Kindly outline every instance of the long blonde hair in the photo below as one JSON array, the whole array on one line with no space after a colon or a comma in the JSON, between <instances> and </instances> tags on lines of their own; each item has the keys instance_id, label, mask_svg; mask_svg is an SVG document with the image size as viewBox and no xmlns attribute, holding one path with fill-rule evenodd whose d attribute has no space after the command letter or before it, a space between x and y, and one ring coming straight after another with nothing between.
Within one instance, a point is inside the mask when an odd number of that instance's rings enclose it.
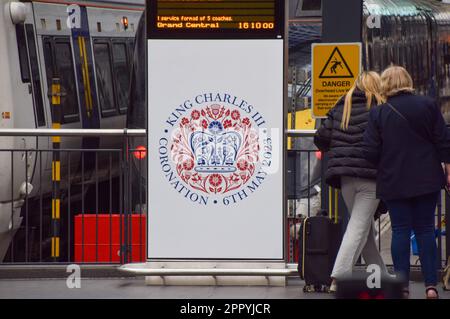
<instances>
[{"instance_id":1,"label":"long blonde hair","mask_svg":"<svg viewBox=\"0 0 450 319\"><path fill-rule=\"evenodd\" d=\"M380 76L377 72L371 71L366 72L362 72L356 80L353 85L347 93L345 99L341 127L342 130L347 130L349 123L351 115L352 105L352 97L354 92L356 88L364 92L367 100L367 109L369 110L373 104L375 98L377 105L382 104L384 100L381 94L381 80Z\"/></svg>"},{"instance_id":2,"label":"long blonde hair","mask_svg":"<svg viewBox=\"0 0 450 319\"><path fill-rule=\"evenodd\" d=\"M395 95L400 92L413 92L414 90L413 85L413 81L410 75L406 69L400 66L392 66L384 70L381 76L381 85L384 97L389 97Z\"/></svg>"}]
</instances>

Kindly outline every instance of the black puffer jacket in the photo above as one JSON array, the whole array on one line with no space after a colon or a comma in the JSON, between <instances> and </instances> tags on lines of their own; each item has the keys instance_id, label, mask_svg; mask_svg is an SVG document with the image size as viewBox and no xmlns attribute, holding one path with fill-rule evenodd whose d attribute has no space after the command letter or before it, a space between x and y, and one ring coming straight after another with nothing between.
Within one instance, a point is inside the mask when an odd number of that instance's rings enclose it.
<instances>
[{"instance_id":1,"label":"black puffer jacket","mask_svg":"<svg viewBox=\"0 0 450 319\"><path fill-rule=\"evenodd\" d=\"M341 176L350 176L371 179L376 179L377 171L375 165L366 160L363 151L363 137L367 124L369 113L367 109L367 101L364 92L355 89L352 100L352 109L348 129L345 131L341 129L341 123L343 114L344 102L344 97L329 111L327 119L324 121L314 137L314 142L319 149L324 152L328 152L328 165L325 176L327 184L336 188L340 188L341 184Z\"/></svg>"}]
</instances>

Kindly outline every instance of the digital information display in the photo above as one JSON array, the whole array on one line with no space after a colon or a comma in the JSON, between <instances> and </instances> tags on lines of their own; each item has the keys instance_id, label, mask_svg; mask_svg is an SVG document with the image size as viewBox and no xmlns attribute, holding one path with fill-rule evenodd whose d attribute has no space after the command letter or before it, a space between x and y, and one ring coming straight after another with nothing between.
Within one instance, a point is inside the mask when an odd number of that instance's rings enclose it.
<instances>
[{"instance_id":1,"label":"digital information display","mask_svg":"<svg viewBox=\"0 0 450 319\"><path fill-rule=\"evenodd\" d=\"M175 38L181 36L195 38L228 38L232 37L253 38L281 38L284 21L284 1L270 0L189 0L147 0L147 7L151 9L147 12L148 30L149 38Z\"/></svg>"}]
</instances>

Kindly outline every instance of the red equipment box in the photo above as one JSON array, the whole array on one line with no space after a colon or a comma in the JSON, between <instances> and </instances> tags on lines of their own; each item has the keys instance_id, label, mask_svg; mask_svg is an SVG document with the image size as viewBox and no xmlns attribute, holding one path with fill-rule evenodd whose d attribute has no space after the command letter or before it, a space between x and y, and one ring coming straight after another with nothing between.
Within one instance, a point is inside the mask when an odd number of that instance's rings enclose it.
<instances>
[{"instance_id":1,"label":"red equipment box","mask_svg":"<svg viewBox=\"0 0 450 319\"><path fill-rule=\"evenodd\" d=\"M75 216L74 232L75 236L75 242L74 246L75 254L75 262L96 262L101 263L120 262L120 253L121 239L124 243L124 215L116 214L80 214ZM128 262L144 262L146 259L146 214L131 214L130 218L131 222L131 260ZM120 237L120 232L122 232L122 240Z\"/></svg>"}]
</instances>

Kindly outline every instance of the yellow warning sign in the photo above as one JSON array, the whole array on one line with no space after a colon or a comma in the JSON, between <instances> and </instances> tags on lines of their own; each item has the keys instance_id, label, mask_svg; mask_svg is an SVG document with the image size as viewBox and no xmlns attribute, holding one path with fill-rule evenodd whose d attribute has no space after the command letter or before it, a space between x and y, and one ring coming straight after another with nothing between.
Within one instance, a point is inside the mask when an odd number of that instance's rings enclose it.
<instances>
[{"instance_id":1,"label":"yellow warning sign","mask_svg":"<svg viewBox=\"0 0 450 319\"><path fill-rule=\"evenodd\" d=\"M314 118L321 118L326 117L327 112L336 104L337 100L347 92L353 84L361 70L361 43L322 43L312 45L312 114Z\"/></svg>"}]
</instances>

